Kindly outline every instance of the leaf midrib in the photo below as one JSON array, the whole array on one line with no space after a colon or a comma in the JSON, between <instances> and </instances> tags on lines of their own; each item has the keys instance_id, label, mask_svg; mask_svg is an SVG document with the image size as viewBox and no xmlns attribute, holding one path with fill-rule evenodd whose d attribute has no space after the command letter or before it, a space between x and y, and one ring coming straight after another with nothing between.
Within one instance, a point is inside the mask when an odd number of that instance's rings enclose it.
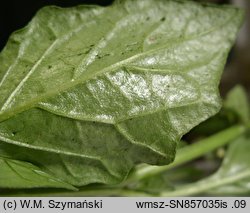
<instances>
[{"instance_id":1,"label":"leaf midrib","mask_svg":"<svg viewBox=\"0 0 250 213\"><path fill-rule=\"evenodd\" d=\"M112 176L119 179L118 174L114 174L114 172L107 167L102 161L102 159L97 157L85 155L86 154L80 154L73 152L57 150L57 149L39 146L36 146L13 140L6 137L4 137L0 135L0 141L3 141L1 142L6 143L34 150L42 151L47 152L69 156L83 158L90 160L93 160L99 162ZM166 158L166 156L165 154L153 149L152 147L139 143L136 142L132 140L131 141L127 139L124 135L120 134L133 146L140 146L148 149L159 155L164 158Z\"/></svg>"},{"instance_id":2,"label":"leaf midrib","mask_svg":"<svg viewBox=\"0 0 250 213\"><path fill-rule=\"evenodd\" d=\"M54 90L45 94L41 95L22 105L20 103L19 107L11 108L15 110L10 110L2 111L2 113L0 113L0 122L28 108L32 107L39 102L45 99L53 96L59 93L70 89L75 86L84 82L94 77L96 77L104 73L107 73L115 70L118 68L126 65L126 63L132 62L137 59L141 57L146 56L155 52L159 51L168 47L177 45L188 41L195 40L195 39L216 31L218 28L223 27L231 21L235 16L233 15L220 25L215 26L209 30L208 30L197 35L188 37L185 39L173 39L175 43L171 44L164 45L164 46L140 53L125 59L107 67L106 67L98 72L95 73L95 75L91 74L86 75L81 78L74 80L69 83L65 83L62 87L57 87L57 90ZM86 55L83 60L85 59ZM81 63L80 61L79 66Z\"/></svg>"},{"instance_id":3,"label":"leaf midrib","mask_svg":"<svg viewBox=\"0 0 250 213\"><path fill-rule=\"evenodd\" d=\"M116 173L115 175L112 170L111 170L107 167L106 166L102 161L102 160L96 157L86 155L82 154L80 154L72 152L58 150L51 148L39 146L35 146L28 144L20 142L4 137L0 135L0 141L3 141L1 142L6 143L30 149L35 150L47 152L58 154L62 154L68 156L83 158L90 159L98 162L108 171L111 176L118 178L119 178Z\"/></svg>"},{"instance_id":4,"label":"leaf midrib","mask_svg":"<svg viewBox=\"0 0 250 213\"><path fill-rule=\"evenodd\" d=\"M118 123L134 118L142 117L146 115L148 115L159 112L169 109L171 109L188 106L195 104L205 103L201 98L201 93L200 88L196 87L200 97L193 101L189 101L188 103L173 105L175 106L166 106L166 105L156 108L158 109L152 110L148 110L139 114L131 115L125 118L104 119L99 119L95 117L87 116L83 116L79 117L75 116L75 117L67 115L66 113L54 112L57 110L50 110L50 108L43 107L43 105L38 105L38 107L44 110L57 115L82 121L91 121L103 123L108 124L114 124ZM169 70L158 69L154 69L155 74L173 74L185 76L187 74L182 72L176 71L178 72L172 72ZM149 71L149 69L145 68L146 69L139 67L134 66L130 67L130 66L126 69L129 70L132 68L137 69L135 70L139 72L137 73L145 73ZM207 63L211 62L214 58L218 57L221 54L217 53L219 54L212 55L214 56L208 59L210 60L205 63ZM199 68L205 65L204 64L203 62L202 64L198 64L198 65L191 68L192 69L190 70ZM192 81L196 84L198 84L198 82L193 79L188 79Z\"/></svg>"}]
</instances>

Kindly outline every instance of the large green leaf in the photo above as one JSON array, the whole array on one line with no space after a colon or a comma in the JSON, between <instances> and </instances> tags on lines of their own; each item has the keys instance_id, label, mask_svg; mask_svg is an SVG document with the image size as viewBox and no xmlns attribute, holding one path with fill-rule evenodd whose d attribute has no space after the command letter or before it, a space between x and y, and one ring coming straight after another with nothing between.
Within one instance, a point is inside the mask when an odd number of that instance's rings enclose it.
<instances>
[{"instance_id":1,"label":"large green leaf","mask_svg":"<svg viewBox=\"0 0 250 213\"><path fill-rule=\"evenodd\" d=\"M11 157L32 162L48 170L75 185L82 185L93 182L112 183L123 180L134 163L144 162L152 164L167 164L174 160L176 142L193 127L219 111L220 101L217 87L228 52L234 40L242 19L242 10L224 6L202 5L188 1L138 0L128 0L118 1L110 7L94 7L80 6L66 9L48 7L41 10L27 27L13 34L0 56L0 89L1 93L0 104L0 140L1 152Z\"/></svg>"},{"instance_id":2,"label":"large green leaf","mask_svg":"<svg viewBox=\"0 0 250 213\"><path fill-rule=\"evenodd\" d=\"M55 98L56 103L48 109L62 113L67 116L86 119L84 115L91 115L91 119L107 116L113 118L118 111L120 115L135 114L142 113L138 109L154 111L160 107L186 105L201 99L210 91L210 100L206 96L206 101L217 106L216 102L217 98L215 91L228 50L235 38L242 15L240 10L228 7L210 7L188 2L163 1L159 0L133 1L128 0L106 8L98 7L91 8L83 6L67 9L48 7L40 11L28 27L12 35L9 42L1 55L1 92L2 96L0 104L2 120L16 113L31 107L40 101L65 90L77 95L68 97L66 101L73 101L74 105L65 109L61 107L54 109L54 105L58 106L64 100L57 100L60 96ZM117 106L110 106L109 101L103 105L97 96L105 90L108 85L110 90L115 90L115 98L111 92L107 93L114 102L120 97L118 109L114 110ZM88 107L95 106L95 111L81 112ZM85 83L87 88L82 88L81 82L86 82L87 79L94 79L89 83ZM199 85L203 85L204 89L200 91ZM100 106L107 111L99 111ZM86 94L87 97L80 97L80 94ZM143 73L132 74L139 70ZM180 90L179 94L176 98L175 93ZM79 88L84 91L79 94ZM155 104L150 103L158 99ZM89 101L88 96L93 100ZM96 103L91 103L96 99Z\"/></svg>"},{"instance_id":3,"label":"large green leaf","mask_svg":"<svg viewBox=\"0 0 250 213\"><path fill-rule=\"evenodd\" d=\"M76 189L72 186L64 182L57 178L56 178L30 163L14 160L4 157L1 156L0 159L0 187L3 188L10 188L14 189L19 188L26 188L47 187L64 188L73 190Z\"/></svg>"},{"instance_id":4,"label":"large green leaf","mask_svg":"<svg viewBox=\"0 0 250 213\"><path fill-rule=\"evenodd\" d=\"M1 123L0 124L0 140L5 141L0 143L0 154L20 160L32 162L48 170L57 176L75 185L83 185L94 182L109 183L116 183L122 181L127 175L134 163L144 162L156 164L168 163L174 156L170 155L175 151L171 147L167 150L170 154L166 155L156 152L153 149L142 146L132 141L127 140L120 134L116 130L113 125L107 124L100 124L93 122L87 122L70 119L54 115L41 109L33 109L19 114L13 118Z\"/></svg>"}]
</instances>

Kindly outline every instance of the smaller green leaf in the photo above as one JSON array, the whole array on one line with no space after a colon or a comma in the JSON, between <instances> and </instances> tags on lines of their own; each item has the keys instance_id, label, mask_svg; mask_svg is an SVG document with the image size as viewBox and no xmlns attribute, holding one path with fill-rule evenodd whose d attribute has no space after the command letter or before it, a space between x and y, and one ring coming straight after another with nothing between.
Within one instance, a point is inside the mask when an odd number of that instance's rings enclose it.
<instances>
[{"instance_id":1,"label":"smaller green leaf","mask_svg":"<svg viewBox=\"0 0 250 213\"><path fill-rule=\"evenodd\" d=\"M74 190L76 190L76 188L69 184L60 180L60 179L56 178L42 170L38 167L30 163L22 161L14 160L8 158L2 157L0 157L0 171L1 169L0 178L0 188L23 188L21 189L28 188L45 187L62 188Z\"/></svg>"},{"instance_id":2,"label":"smaller green leaf","mask_svg":"<svg viewBox=\"0 0 250 213\"><path fill-rule=\"evenodd\" d=\"M250 193L250 163L249 159L250 145L250 135L244 135L233 142L230 146L225 157L221 166L217 172L212 175L197 182L180 186L172 191L166 191L160 194L162 196L184 196L200 194L218 194L225 195L225 194L233 196L237 195L242 194Z\"/></svg>"},{"instance_id":3,"label":"smaller green leaf","mask_svg":"<svg viewBox=\"0 0 250 213\"><path fill-rule=\"evenodd\" d=\"M238 115L241 122L246 123L249 121L250 116L248 100L246 91L245 90L242 86L238 85L237 85L228 93L224 103L224 107L233 111Z\"/></svg>"},{"instance_id":4,"label":"smaller green leaf","mask_svg":"<svg viewBox=\"0 0 250 213\"><path fill-rule=\"evenodd\" d=\"M215 194L227 194L232 195L250 193L250 163L249 159L250 147L250 135L246 135L238 139L231 144L225 157L222 166L216 174L212 176L211 181L215 181L221 183L220 185L222 185L212 189L211 193Z\"/></svg>"},{"instance_id":5,"label":"smaller green leaf","mask_svg":"<svg viewBox=\"0 0 250 213\"><path fill-rule=\"evenodd\" d=\"M230 195L232 196L241 195L241 196L250 195L250 187L249 182L250 184L250 177L249 179L238 181L232 184L223 186L216 188L215 188L209 192L209 194L221 196Z\"/></svg>"}]
</instances>

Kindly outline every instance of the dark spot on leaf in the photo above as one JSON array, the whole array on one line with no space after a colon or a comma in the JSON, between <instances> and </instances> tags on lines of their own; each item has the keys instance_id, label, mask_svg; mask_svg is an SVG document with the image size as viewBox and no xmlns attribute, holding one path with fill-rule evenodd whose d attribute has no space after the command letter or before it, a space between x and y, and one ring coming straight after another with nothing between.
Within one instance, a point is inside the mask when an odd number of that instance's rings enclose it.
<instances>
[{"instance_id":1,"label":"dark spot on leaf","mask_svg":"<svg viewBox=\"0 0 250 213\"><path fill-rule=\"evenodd\" d=\"M156 40L156 36L151 36L150 38L149 36L149 41L152 42L154 42Z\"/></svg>"},{"instance_id":2,"label":"dark spot on leaf","mask_svg":"<svg viewBox=\"0 0 250 213\"><path fill-rule=\"evenodd\" d=\"M50 65L48 65L48 69L51 69L53 67Z\"/></svg>"},{"instance_id":3,"label":"dark spot on leaf","mask_svg":"<svg viewBox=\"0 0 250 213\"><path fill-rule=\"evenodd\" d=\"M85 53L78 53L77 56L83 55Z\"/></svg>"},{"instance_id":4,"label":"dark spot on leaf","mask_svg":"<svg viewBox=\"0 0 250 213\"><path fill-rule=\"evenodd\" d=\"M88 54L91 50L92 49L89 49L85 51L84 54Z\"/></svg>"},{"instance_id":5,"label":"dark spot on leaf","mask_svg":"<svg viewBox=\"0 0 250 213\"><path fill-rule=\"evenodd\" d=\"M12 136L15 136L17 133L17 131L12 131Z\"/></svg>"},{"instance_id":6,"label":"dark spot on leaf","mask_svg":"<svg viewBox=\"0 0 250 213\"><path fill-rule=\"evenodd\" d=\"M149 21L150 19L150 17L148 17L147 16L146 21Z\"/></svg>"},{"instance_id":7,"label":"dark spot on leaf","mask_svg":"<svg viewBox=\"0 0 250 213\"><path fill-rule=\"evenodd\" d=\"M163 16L160 20L161 22L162 20L162 22L166 20L165 16L164 18Z\"/></svg>"},{"instance_id":8,"label":"dark spot on leaf","mask_svg":"<svg viewBox=\"0 0 250 213\"><path fill-rule=\"evenodd\" d=\"M101 57L111 56L110 55L112 54L108 53L103 54Z\"/></svg>"}]
</instances>

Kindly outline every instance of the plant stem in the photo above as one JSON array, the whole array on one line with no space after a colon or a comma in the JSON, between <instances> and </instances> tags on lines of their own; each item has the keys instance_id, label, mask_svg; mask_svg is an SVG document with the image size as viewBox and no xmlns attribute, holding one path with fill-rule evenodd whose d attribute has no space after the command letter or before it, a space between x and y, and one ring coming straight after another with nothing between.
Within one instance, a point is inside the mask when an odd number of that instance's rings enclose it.
<instances>
[{"instance_id":1,"label":"plant stem","mask_svg":"<svg viewBox=\"0 0 250 213\"><path fill-rule=\"evenodd\" d=\"M250 125L246 127L239 125L235 125L212 136L207 138L188 146L181 149L177 152L176 159L172 164L164 166L144 166L137 169L135 171L129 179L122 184L114 187L87 189L80 190L76 192L71 192L67 191L63 192L32 193L32 194L25 193L17 194L20 196L154 196L148 193L136 191L124 188L127 184L139 181L142 179L155 175L173 168L203 155L209 152L230 142L239 136L243 134ZM167 192L162 192L159 196L185 196L197 194L212 188L236 181L245 177L246 176L250 176L249 171L242 173L237 175L233 177L224 178L223 180L219 180L213 181L213 179L207 183L203 184L203 181L187 185L182 188ZM11 194L6 195L11 197Z\"/></svg>"},{"instance_id":2,"label":"plant stem","mask_svg":"<svg viewBox=\"0 0 250 213\"><path fill-rule=\"evenodd\" d=\"M161 173L168 170L185 163L189 161L199 157L209 152L230 142L245 132L246 129L247 128L241 125L235 125L212 136L204 139L198 142L194 143L193 144L183 148L178 151L177 152L175 160L172 164L164 166L153 166L147 165L137 168L127 181L125 181L125 183L129 183L134 181L138 181L145 178Z\"/></svg>"},{"instance_id":3,"label":"plant stem","mask_svg":"<svg viewBox=\"0 0 250 213\"><path fill-rule=\"evenodd\" d=\"M180 187L180 188L173 191L162 192L159 196L168 197L185 196L196 195L211 189L225 185L236 182L245 178L246 178L250 177L250 170L243 172L235 175L231 177L232 176L220 178L213 178L213 176L209 178L205 179L195 183L190 184Z\"/></svg>"}]
</instances>

